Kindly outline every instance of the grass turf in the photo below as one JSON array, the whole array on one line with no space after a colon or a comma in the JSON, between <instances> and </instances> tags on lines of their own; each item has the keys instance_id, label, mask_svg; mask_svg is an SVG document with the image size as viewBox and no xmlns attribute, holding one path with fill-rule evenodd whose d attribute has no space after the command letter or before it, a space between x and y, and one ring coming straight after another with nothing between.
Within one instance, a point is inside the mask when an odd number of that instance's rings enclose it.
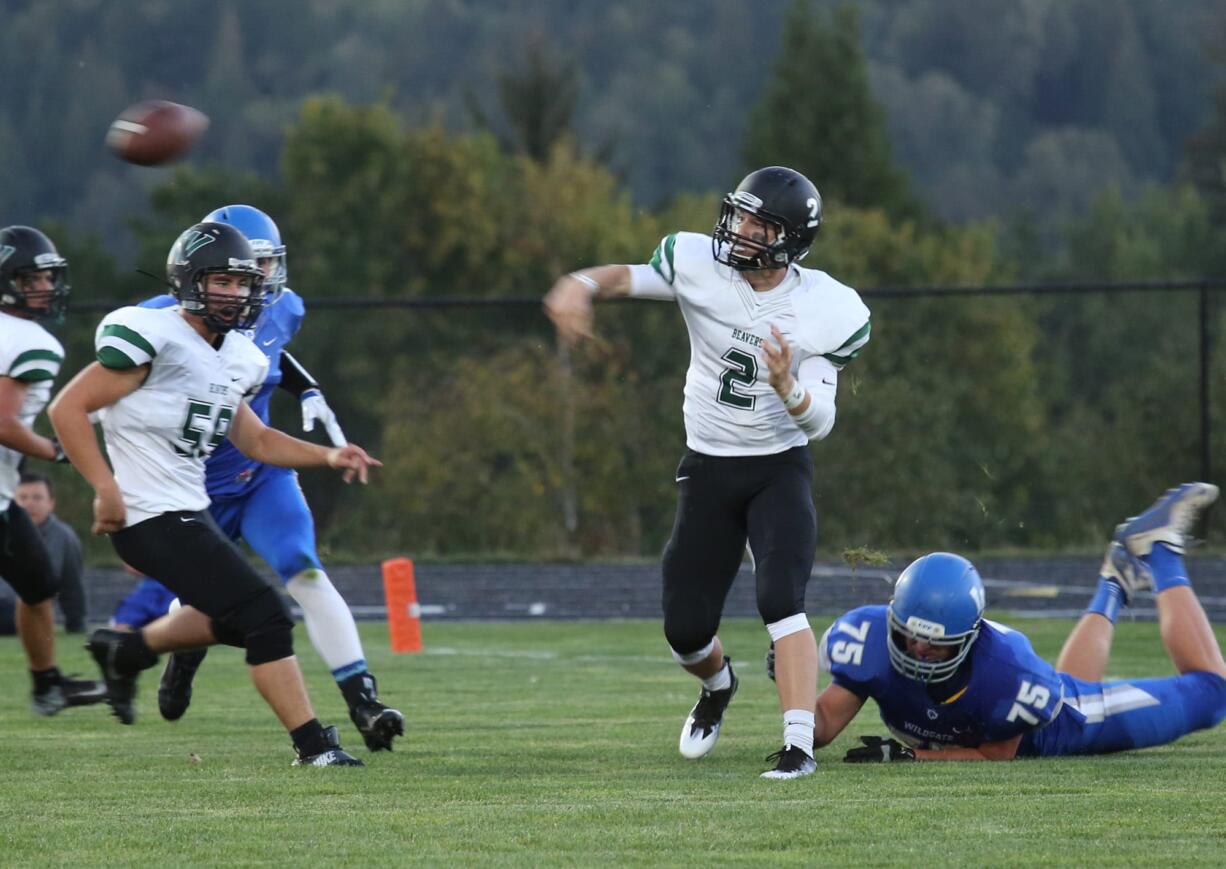
<instances>
[{"instance_id":1,"label":"grass turf","mask_svg":"<svg viewBox=\"0 0 1226 869\"><path fill-rule=\"evenodd\" d=\"M408 715L408 734L394 753L369 754L363 747L321 662L298 631L302 660L321 720L339 724L344 745L369 763L365 770L292 768L288 739L253 691L237 650L214 650L199 674L194 704L184 720L169 725L156 714L156 670L144 675L136 726L122 727L101 707L67 710L52 719L38 719L28 709L29 683L15 639L0 639L0 729L0 864L221 864L340 865L473 863L529 865L632 864L1022 865L1220 864L1226 857L1226 729L1195 734L1172 746L1106 757L985 764L844 765L838 760L857 734L883 732L871 704L834 745L818 754L818 774L789 783L760 780L764 756L782 741L775 693L760 664L767 642L760 623L731 620L720 633L743 681L715 753L696 763L677 754L677 735L698 688L669 658L657 622L614 623L426 624L426 654L392 656L381 624L361 626L383 697ZM1122 623L1118 631L1111 675L1146 676L1172 673L1153 624ZM1011 620L1032 637L1039 652L1053 660L1071 622ZM62 668L94 674L79 638L59 637Z\"/></svg>"}]
</instances>

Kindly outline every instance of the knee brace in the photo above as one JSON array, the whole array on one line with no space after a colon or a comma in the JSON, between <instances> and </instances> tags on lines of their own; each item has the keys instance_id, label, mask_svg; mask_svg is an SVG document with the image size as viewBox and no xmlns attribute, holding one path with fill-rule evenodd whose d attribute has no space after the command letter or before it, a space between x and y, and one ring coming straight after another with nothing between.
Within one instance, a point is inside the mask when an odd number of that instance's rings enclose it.
<instances>
[{"instance_id":1,"label":"knee brace","mask_svg":"<svg viewBox=\"0 0 1226 869\"><path fill-rule=\"evenodd\" d=\"M697 664L709 657L714 648L714 637L712 640L699 650L689 653L681 653L670 646L670 650L675 660L680 664L685 666Z\"/></svg>"},{"instance_id":2,"label":"knee brace","mask_svg":"<svg viewBox=\"0 0 1226 869\"><path fill-rule=\"evenodd\" d=\"M285 605L276 591L269 587L242 605L232 618L226 620L226 627L222 633L236 632L242 639L241 645L246 649L246 662L253 666L287 658L293 655L292 636L293 622Z\"/></svg>"},{"instance_id":3,"label":"knee brace","mask_svg":"<svg viewBox=\"0 0 1226 869\"><path fill-rule=\"evenodd\" d=\"M775 622L767 623L766 627L773 643L789 635L810 629L810 625L806 614L802 612L785 618Z\"/></svg>"}]
</instances>

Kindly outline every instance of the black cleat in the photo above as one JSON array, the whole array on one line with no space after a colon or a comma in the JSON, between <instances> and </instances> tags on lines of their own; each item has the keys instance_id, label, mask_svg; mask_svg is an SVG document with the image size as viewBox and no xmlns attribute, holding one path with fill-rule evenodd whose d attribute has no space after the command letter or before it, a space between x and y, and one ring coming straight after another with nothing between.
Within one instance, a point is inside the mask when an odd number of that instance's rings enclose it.
<instances>
[{"instance_id":1,"label":"black cleat","mask_svg":"<svg viewBox=\"0 0 1226 869\"><path fill-rule=\"evenodd\" d=\"M770 779L789 779L807 776L815 771L816 765L813 757L800 748L789 745L785 745L782 749L773 753L766 758L767 762L775 761L775 767L762 773L760 777Z\"/></svg>"},{"instance_id":2,"label":"black cleat","mask_svg":"<svg viewBox=\"0 0 1226 869\"><path fill-rule=\"evenodd\" d=\"M91 705L107 701L107 690L105 682L98 680L87 680L75 678L71 676L66 676L61 678L59 685L67 707L73 707Z\"/></svg>"},{"instance_id":3,"label":"black cleat","mask_svg":"<svg viewBox=\"0 0 1226 869\"><path fill-rule=\"evenodd\" d=\"M168 658L160 680L158 692L158 705L161 716L168 721L175 721L181 718L190 706L194 676L206 656L207 648L172 653Z\"/></svg>"},{"instance_id":4,"label":"black cleat","mask_svg":"<svg viewBox=\"0 0 1226 869\"><path fill-rule=\"evenodd\" d=\"M731 683L729 688L717 691L709 691L703 687L700 697L684 723L679 742L680 753L686 758L695 759L703 757L713 749L718 738L724 714L729 703L736 692L739 682L727 658Z\"/></svg>"},{"instance_id":5,"label":"black cleat","mask_svg":"<svg viewBox=\"0 0 1226 869\"><path fill-rule=\"evenodd\" d=\"M335 726L324 727L324 737L327 747L324 751L310 755L303 755L300 751L291 765L298 766L353 766L360 767L365 766L361 760L351 755L340 747L337 730Z\"/></svg>"},{"instance_id":6,"label":"black cleat","mask_svg":"<svg viewBox=\"0 0 1226 869\"><path fill-rule=\"evenodd\" d=\"M135 712L134 703L137 685L137 674L124 675L117 669L116 660L121 642L124 636L122 632L104 628L94 631L85 647L93 656L104 676L106 688L106 700L113 712L122 724L131 725L135 720Z\"/></svg>"},{"instance_id":7,"label":"black cleat","mask_svg":"<svg viewBox=\"0 0 1226 869\"><path fill-rule=\"evenodd\" d=\"M405 719L402 713L382 703L378 696L375 678L368 671L346 678L339 686L349 706L350 717L362 736L367 748L373 752L393 749L393 739L404 734Z\"/></svg>"},{"instance_id":8,"label":"black cleat","mask_svg":"<svg viewBox=\"0 0 1226 869\"><path fill-rule=\"evenodd\" d=\"M377 701L355 705L350 710L350 717L361 734L368 749L373 752L384 750L392 751L393 739L404 734L405 719L402 713Z\"/></svg>"},{"instance_id":9,"label":"black cleat","mask_svg":"<svg viewBox=\"0 0 1226 869\"><path fill-rule=\"evenodd\" d=\"M52 684L45 690L40 692L36 691L32 694L31 708L34 713L41 716L53 716L67 706L62 690L58 684Z\"/></svg>"}]
</instances>

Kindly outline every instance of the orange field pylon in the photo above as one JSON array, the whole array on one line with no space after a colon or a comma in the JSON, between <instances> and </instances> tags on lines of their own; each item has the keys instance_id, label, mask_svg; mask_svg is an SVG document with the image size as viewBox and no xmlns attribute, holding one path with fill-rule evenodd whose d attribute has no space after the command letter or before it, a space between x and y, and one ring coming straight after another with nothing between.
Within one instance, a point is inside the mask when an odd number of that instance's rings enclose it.
<instances>
[{"instance_id":1,"label":"orange field pylon","mask_svg":"<svg viewBox=\"0 0 1226 869\"><path fill-rule=\"evenodd\" d=\"M413 561L402 557L386 560L382 564L382 570L391 648L395 653L422 652L420 609L416 593Z\"/></svg>"}]
</instances>

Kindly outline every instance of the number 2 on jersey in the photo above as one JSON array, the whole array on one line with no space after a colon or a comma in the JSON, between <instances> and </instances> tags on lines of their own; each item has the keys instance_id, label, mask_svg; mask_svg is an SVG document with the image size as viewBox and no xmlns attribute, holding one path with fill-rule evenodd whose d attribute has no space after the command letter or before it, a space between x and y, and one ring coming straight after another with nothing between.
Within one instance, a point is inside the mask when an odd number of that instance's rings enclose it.
<instances>
[{"instance_id":1,"label":"number 2 on jersey","mask_svg":"<svg viewBox=\"0 0 1226 869\"><path fill-rule=\"evenodd\" d=\"M757 378L757 358L739 349L731 348L720 358L731 366L720 377L721 386L718 396L719 403L745 410L753 410L756 403L756 396L738 391L737 386L752 387Z\"/></svg>"}]
</instances>

